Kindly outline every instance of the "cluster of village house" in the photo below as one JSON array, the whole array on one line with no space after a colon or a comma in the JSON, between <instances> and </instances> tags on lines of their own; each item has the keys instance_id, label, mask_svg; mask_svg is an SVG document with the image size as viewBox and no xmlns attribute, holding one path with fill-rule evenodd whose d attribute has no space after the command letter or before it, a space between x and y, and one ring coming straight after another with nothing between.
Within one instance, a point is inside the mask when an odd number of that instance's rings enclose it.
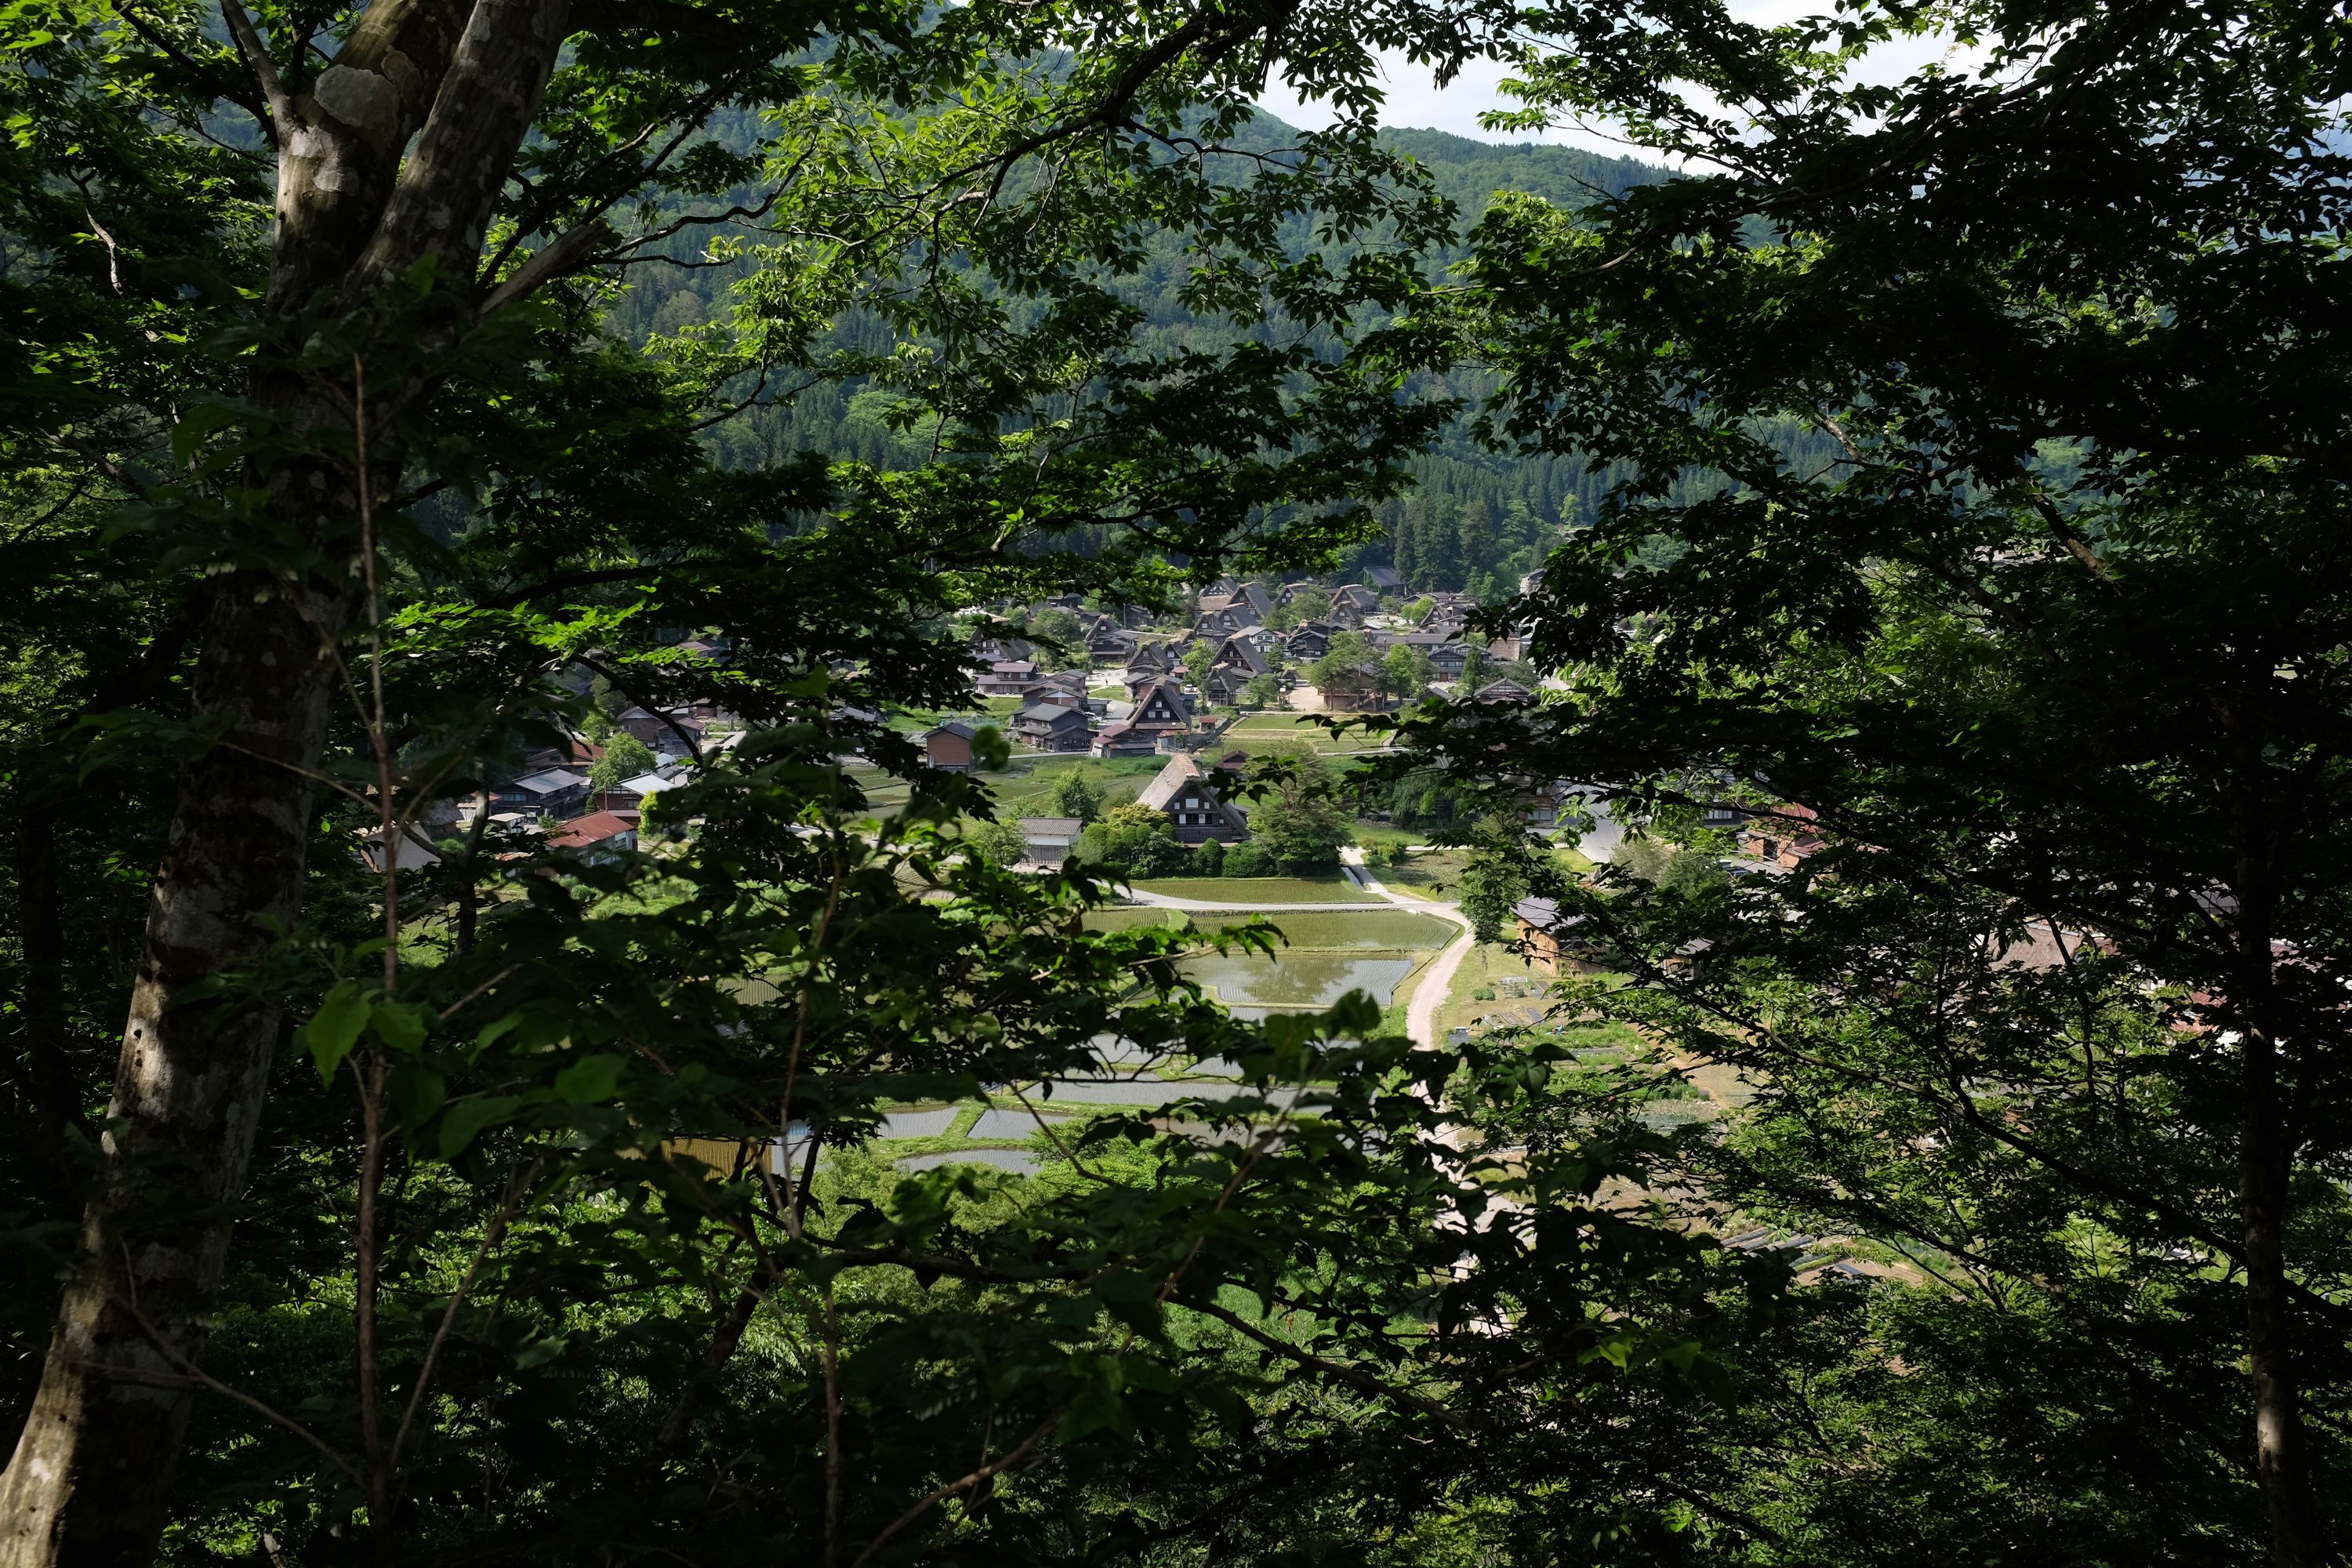
<instances>
[{"instance_id":1,"label":"cluster of village house","mask_svg":"<svg viewBox=\"0 0 2352 1568\"><path fill-rule=\"evenodd\" d=\"M1359 632L1376 658L1400 645L1424 652L1433 684L1441 691L1465 673L1473 647L1465 633L1473 605L1465 595L1435 594L1418 626L1381 612L1381 595L1396 588L1394 574L1375 567L1367 582L1342 584L1220 582L1199 595L1188 627L1155 634L1150 616L1135 608L1096 614L1083 626L1088 668L1046 672L1028 642L997 638L978 647L986 666L975 683L979 696L1019 700L1005 728L1013 743L1035 752L1085 752L1099 758L1169 755L1171 762L1138 802L1164 812L1181 842L1236 841L1247 836L1244 811L1218 801L1192 753L1214 740L1224 725L1207 717L1208 707L1234 705L1254 679L1323 658L1340 632ZM733 718L708 701L656 710L632 706L614 723L655 754L653 768L599 790L590 781L605 748L583 737L533 752L491 789L491 822L521 828L553 821L551 845L577 851L632 847L646 798L683 780L693 759L740 738ZM940 723L922 737L929 765L955 772L975 767L974 739L983 720ZM423 823L397 852L404 868L437 859L428 841L446 836L455 820ZM1074 838L1078 825L1035 818L1032 857L1055 860L1057 832ZM1528 690L1507 679L1486 682L1475 694L1482 701L1523 701ZM1186 659L1197 645L1214 649L1197 690L1187 682ZM1326 694L1331 707L1364 707L1381 700L1370 689ZM1088 689L1112 672L1125 693L1119 700L1095 697ZM1029 607L1081 612L1083 602L1072 595ZM1517 640L1506 637L1488 645L1492 658L1517 658ZM683 650L709 657L719 649L689 642ZM365 858L378 864L383 855L371 836Z\"/></svg>"},{"instance_id":2,"label":"cluster of village house","mask_svg":"<svg viewBox=\"0 0 2352 1568\"><path fill-rule=\"evenodd\" d=\"M1015 699L1020 704L1007 726L1012 741L1033 751L1088 753L1100 759L1178 752L1198 742L1196 708L1236 705L1254 679L1324 658L1340 632L1359 632L1376 658L1401 646L1425 654L1434 689L1443 690L1465 676L1473 652L1466 627L1474 606L1465 595L1430 595L1431 609L1417 626L1380 614L1381 584L1349 584L1333 590L1305 582L1269 584L1227 580L1200 595L1191 626L1171 636L1150 636L1150 618L1138 608L1096 614L1084 628L1084 648L1090 668L1048 672L1039 666L1034 647L1017 639L996 639L982 646L990 664L977 683L982 697ZM977 721L943 724L925 738L929 763L940 768L970 769ZM1381 701L1369 681L1360 690L1323 692L1327 708L1362 708ZM1519 700L1529 695L1517 682L1498 679L1477 689L1480 700ZM1276 608L1305 601L1316 613L1282 631L1268 624ZM1196 690L1188 689L1184 669L1194 647L1214 650ZM1507 636L1487 646L1491 658L1514 660L1521 650ZM1114 679L1125 690L1122 698L1092 698L1089 685ZM1079 611L1082 604L1075 595L1034 606Z\"/></svg>"},{"instance_id":3,"label":"cluster of village house","mask_svg":"<svg viewBox=\"0 0 2352 1568\"><path fill-rule=\"evenodd\" d=\"M1738 853L1723 861L1727 868L1742 874L1784 875L1825 847L1827 841L1816 828L1817 813L1803 805L1785 802L1768 812L1750 812L1730 805L1716 804L1703 809L1701 826L1709 831L1732 833ZM1563 968L1591 970L1601 967L1607 955L1582 932L1583 917L1562 913L1556 900L1528 897L1516 905L1517 936L1522 951L1537 969L1557 975Z\"/></svg>"},{"instance_id":4,"label":"cluster of village house","mask_svg":"<svg viewBox=\"0 0 2352 1568\"><path fill-rule=\"evenodd\" d=\"M616 718L613 734L628 733L654 753L655 767L598 791L591 777L607 747L581 736L530 752L489 789L489 826L514 831L534 830L547 821L557 825L544 841L551 847L580 852L634 847L646 798L685 781L694 757L729 749L742 733L731 716L707 700L655 712L634 705ZM441 858L429 843L470 826L472 808L456 802L441 803L400 846L396 864L404 871L431 865ZM380 835L371 831L363 840L363 860L373 869L381 868Z\"/></svg>"}]
</instances>

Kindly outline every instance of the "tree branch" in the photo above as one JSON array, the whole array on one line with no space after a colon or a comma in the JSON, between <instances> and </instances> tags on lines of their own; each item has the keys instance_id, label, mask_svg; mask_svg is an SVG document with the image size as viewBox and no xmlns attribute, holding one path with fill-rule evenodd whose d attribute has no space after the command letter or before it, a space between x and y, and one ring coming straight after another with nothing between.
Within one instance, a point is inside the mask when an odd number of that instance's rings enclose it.
<instances>
[{"instance_id":1,"label":"tree branch","mask_svg":"<svg viewBox=\"0 0 2352 1568\"><path fill-rule=\"evenodd\" d=\"M481 321L524 298L547 282L583 269L593 258L590 253L614 238L614 231L599 217L571 229L537 251L491 290L476 313Z\"/></svg>"},{"instance_id":2,"label":"tree branch","mask_svg":"<svg viewBox=\"0 0 2352 1568\"><path fill-rule=\"evenodd\" d=\"M238 0L221 0L224 17L268 108L269 115L259 117L274 142L280 140L279 126L295 127L302 123L279 79L262 39Z\"/></svg>"}]
</instances>

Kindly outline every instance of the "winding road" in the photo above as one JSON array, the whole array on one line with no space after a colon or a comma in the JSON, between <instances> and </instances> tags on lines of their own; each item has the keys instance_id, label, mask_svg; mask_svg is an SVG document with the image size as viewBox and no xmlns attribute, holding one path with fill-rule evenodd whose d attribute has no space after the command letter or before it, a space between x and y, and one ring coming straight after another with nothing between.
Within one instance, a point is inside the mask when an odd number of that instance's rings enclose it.
<instances>
[{"instance_id":1,"label":"winding road","mask_svg":"<svg viewBox=\"0 0 2352 1568\"><path fill-rule=\"evenodd\" d=\"M1414 986L1407 1011L1407 1033L1418 1048L1433 1049L1440 1047L1438 1017L1462 962L1476 943L1473 924L1456 905L1404 897L1371 877L1363 861L1363 850L1358 846L1340 850L1346 874L1370 891L1377 894L1386 906L1403 908L1431 914L1457 926L1457 935L1428 963Z\"/></svg>"},{"instance_id":2,"label":"winding road","mask_svg":"<svg viewBox=\"0 0 2352 1568\"><path fill-rule=\"evenodd\" d=\"M1471 921L1454 905L1403 896L1370 876L1360 847L1341 848L1343 873L1374 897L1364 901L1258 903L1183 898L1129 887L1127 893L1137 904L1185 910L1275 914L1283 913L1360 912L1396 908L1430 915L1456 926L1456 936L1431 960L1415 984L1407 1012L1407 1034L1419 1048L1436 1048L1440 1044L1438 1016L1461 963L1475 943Z\"/></svg>"}]
</instances>

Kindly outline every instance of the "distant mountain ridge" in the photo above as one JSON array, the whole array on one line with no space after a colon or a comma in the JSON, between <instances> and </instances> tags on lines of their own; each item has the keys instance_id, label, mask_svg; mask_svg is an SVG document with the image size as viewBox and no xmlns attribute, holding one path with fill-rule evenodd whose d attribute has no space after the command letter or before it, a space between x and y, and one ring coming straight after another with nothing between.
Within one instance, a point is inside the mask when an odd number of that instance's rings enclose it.
<instances>
[{"instance_id":1,"label":"distant mountain ridge","mask_svg":"<svg viewBox=\"0 0 2352 1568\"><path fill-rule=\"evenodd\" d=\"M1577 148L1533 142L1494 143L1435 130L1400 128L1383 132L1381 141L1430 168L1441 191L1463 207L1465 222L1475 222L1496 189L1524 192L1563 205L1669 178L1670 172L1659 166Z\"/></svg>"},{"instance_id":2,"label":"distant mountain ridge","mask_svg":"<svg viewBox=\"0 0 2352 1568\"><path fill-rule=\"evenodd\" d=\"M1461 430L1413 463L1420 482L1413 495L1381 507L1385 537L1358 548L1341 566L1351 572L1372 563L1392 566L1412 590L1465 590L1486 599L1511 591L1565 528L1589 516L1612 476L1553 457L1523 458L1483 450ZM1493 143L1431 129L1398 128L1382 132L1381 142L1425 167L1436 190L1455 205L1465 237L1499 191L1521 192L1566 206L1671 177L1664 168L1576 148L1532 142ZM750 465L811 449L891 467L919 456L883 419L891 399L876 390L828 385L805 391L787 407L748 410L711 432L721 454ZM703 269L644 280L617 302L610 316L614 331L632 338L692 325L721 307L726 274ZM1147 317L1146 334L1177 342L1192 321L1176 297L1187 267L1182 248L1171 245L1127 286ZM1300 132L1276 117L1261 112L1239 140L1257 149L1275 149ZM845 320L837 341L878 352L889 345L878 323ZM1433 390L1475 398L1485 385L1465 381Z\"/></svg>"}]
</instances>

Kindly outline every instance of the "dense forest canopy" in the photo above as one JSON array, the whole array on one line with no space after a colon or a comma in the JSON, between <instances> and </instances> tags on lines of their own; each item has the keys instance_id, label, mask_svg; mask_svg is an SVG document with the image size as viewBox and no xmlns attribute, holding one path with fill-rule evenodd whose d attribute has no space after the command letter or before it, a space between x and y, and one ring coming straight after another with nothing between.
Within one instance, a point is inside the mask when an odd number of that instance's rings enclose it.
<instances>
[{"instance_id":1,"label":"dense forest canopy","mask_svg":"<svg viewBox=\"0 0 2352 1568\"><path fill-rule=\"evenodd\" d=\"M2346 939L2347 25L2330 5L1858 5L1766 26L1714 0L1591 6L605 0L47 0L0 15L5 665L6 1124L0 1152L0 1564L520 1563L1724 1564L2342 1563L2352 1466ZM1522 648L1520 677L1440 697L1250 752L1237 715L1171 714L1194 744L1114 802L1087 773L1016 795L999 732L914 720L967 707L1005 606L1175 612L1381 560ZM1442 924L1447 963L1549 963L1543 999L1456 1028L1353 987L1287 1009L1227 1007L1202 967L1288 962L1316 917L1129 909L1106 845L1135 870L1243 864L1332 893L1321 930ZM1382 127L1383 59L1448 79L1481 58L1516 72L1504 129L1594 116L1626 128L1636 161ZM579 837L493 802L594 750L600 790L665 752L624 834ZM1028 1173L880 1151L915 1108L959 1106L1035 1131ZM1457 879L1415 915L1328 867L1357 833L1403 886L1415 819L1443 822ZM1891 85L1855 67L1875 44L1937 37L1972 47ZM1153 639L1202 701L1233 638ZM1327 627L1330 674L1381 685L1368 637ZM1333 115L1302 132L1254 109L1274 81ZM1011 803L1036 799L1075 852L1041 859ZM1626 835L1598 866L1570 852L1597 806ZM1399 642L1410 693L1437 648Z\"/></svg>"},{"instance_id":2,"label":"dense forest canopy","mask_svg":"<svg viewBox=\"0 0 2352 1568\"><path fill-rule=\"evenodd\" d=\"M1371 563L1391 566L1412 588L1469 592L1485 603L1510 595L1564 528L1591 521L1616 475L1545 452L1497 453L1473 438L1465 422L1410 458L1414 489L1379 505L1380 532L1353 544L1336 563L1343 576ZM1424 252L1424 266L1434 279L1467 258L1467 234L1498 192L1510 191L1571 206L1664 177L1657 166L1569 147L1526 143L1498 145L1433 131L1387 128L1378 145L1415 162L1432 193L1453 207L1455 235ZM914 465L928 454L929 427L899 416L906 398L875 377L849 374L736 414L713 426L709 437L720 461L743 466L773 463L785 454L816 449L888 468ZM731 317L745 264L632 274L605 304L612 331L631 342L687 336ZM1116 292L1141 312L1136 340L1160 350L1223 342L1236 328L1195 313L1181 298L1192 265L1181 230L1147 236L1137 268L1116 282ZM888 359L899 342L891 323L877 314L853 312L837 322L825 342L843 354ZM1229 141L1254 154L1285 161L1298 137L1295 129L1260 111ZM1349 248L1319 240L1307 214L1284 223L1280 241L1290 258L1343 261ZM1479 395L1492 381L1467 370L1418 378L1417 396ZM696 259L708 237L679 237L667 248L681 260ZM1277 324L1254 321L1237 328L1243 334L1271 342ZM749 136L742 125L713 125L718 141ZM1225 177L1246 178L1246 163Z\"/></svg>"}]
</instances>

